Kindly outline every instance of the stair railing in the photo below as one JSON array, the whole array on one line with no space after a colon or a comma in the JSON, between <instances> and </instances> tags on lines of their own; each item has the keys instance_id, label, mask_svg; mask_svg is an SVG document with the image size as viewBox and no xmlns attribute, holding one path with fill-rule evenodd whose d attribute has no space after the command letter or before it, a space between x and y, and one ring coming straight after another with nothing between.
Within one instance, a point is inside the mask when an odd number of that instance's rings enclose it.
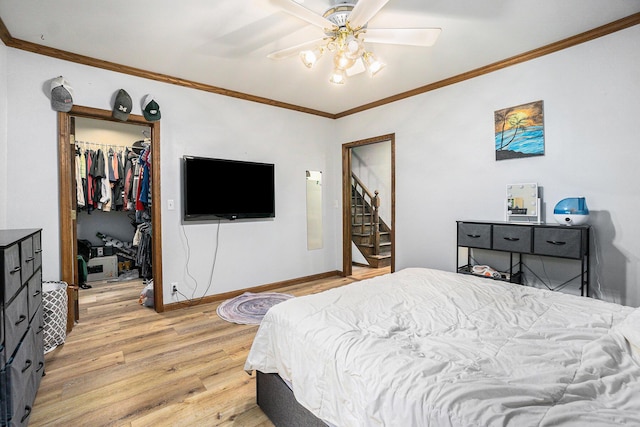
<instances>
[{"instance_id":1,"label":"stair railing","mask_svg":"<svg viewBox=\"0 0 640 427\"><path fill-rule=\"evenodd\" d=\"M378 189L372 194L360 179L352 172L352 189L355 196L351 206L355 208L352 217L352 223L354 228L360 227L360 234L364 235L368 234L373 242L373 255L380 255L380 238L379 215L380 199ZM358 208L361 208L362 215L358 215ZM367 209L367 205L370 206L370 210ZM366 226L369 225L368 231Z\"/></svg>"}]
</instances>

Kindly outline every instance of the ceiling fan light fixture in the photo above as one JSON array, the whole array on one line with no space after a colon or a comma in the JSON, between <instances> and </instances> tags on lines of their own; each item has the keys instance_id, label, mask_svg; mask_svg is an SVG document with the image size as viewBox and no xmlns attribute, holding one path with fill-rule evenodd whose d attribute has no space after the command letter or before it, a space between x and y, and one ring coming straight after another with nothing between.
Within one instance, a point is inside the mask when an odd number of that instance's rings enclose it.
<instances>
[{"instance_id":1,"label":"ceiling fan light fixture","mask_svg":"<svg viewBox=\"0 0 640 427\"><path fill-rule=\"evenodd\" d=\"M334 70L329 80L336 84L344 84L347 78L367 71L372 78L387 65L366 49L365 38L367 43L377 43L423 47L432 46L442 30L441 28L369 28L369 21L391 0L331 0L333 4L321 15L299 4L305 0L270 0L285 12L319 28L324 32L325 37L273 52L266 56L273 59L287 58L298 54L306 68L312 68L326 50L333 55ZM314 46L314 50L306 50Z\"/></svg>"},{"instance_id":2,"label":"ceiling fan light fixture","mask_svg":"<svg viewBox=\"0 0 640 427\"><path fill-rule=\"evenodd\" d=\"M351 58L356 59L362 56L364 51L364 44L362 40L350 34L346 39L344 43L344 48L343 48L345 55Z\"/></svg>"},{"instance_id":3,"label":"ceiling fan light fixture","mask_svg":"<svg viewBox=\"0 0 640 427\"><path fill-rule=\"evenodd\" d=\"M372 52L365 52L363 55L363 59L366 67L371 77L374 76L386 66L386 64L378 59Z\"/></svg>"},{"instance_id":4,"label":"ceiling fan light fixture","mask_svg":"<svg viewBox=\"0 0 640 427\"><path fill-rule=\"evenodd\" d=\"M346 74L344 69L340 69L336 68L332 73L329 79L330 82L334 84L344 84L346 79Z\"/></svg>"},{"instance_id":5,"label":"ceiling fan light fixture","mask_svg":"<svg viewBox=\"0 0 640 427\"><path fill-rule=\"evenodd\" d=\"M334 54L334 64L335 68L341 70L345 70L353 66L357 58L353 58L348 55L343 51L339 51Z\"/></svg>"},{"instance_id":6,"label":"ceiling fan light fixture","mask_svg":"<svg viewBox=\"0 0 640 427\"><path fill-rule=\"evenodd\" d=\"M312 50L305 50L300 52L299 56L304 65L308 68L312 68L322 55L322 49L318 48Z\"/></svg>"}]
</instances>

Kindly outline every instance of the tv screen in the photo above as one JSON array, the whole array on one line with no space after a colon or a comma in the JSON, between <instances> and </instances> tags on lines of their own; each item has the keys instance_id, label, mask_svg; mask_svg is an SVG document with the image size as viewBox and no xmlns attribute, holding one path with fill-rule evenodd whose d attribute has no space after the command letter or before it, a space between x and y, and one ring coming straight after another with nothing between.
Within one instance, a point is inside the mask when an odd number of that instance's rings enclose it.
<instances>
[{"instance_id":1,"label":"tv screen","mask_svg":"<svg viewBox=\"0 0 640 427\"><path fill-rule=\"evenodd\" d=\"M210 219L221 219L266 218L275 217L275 168L274 164L230 160L189 156L183 156L183 221L198 221Z\"/></svg>"}]
</instances>

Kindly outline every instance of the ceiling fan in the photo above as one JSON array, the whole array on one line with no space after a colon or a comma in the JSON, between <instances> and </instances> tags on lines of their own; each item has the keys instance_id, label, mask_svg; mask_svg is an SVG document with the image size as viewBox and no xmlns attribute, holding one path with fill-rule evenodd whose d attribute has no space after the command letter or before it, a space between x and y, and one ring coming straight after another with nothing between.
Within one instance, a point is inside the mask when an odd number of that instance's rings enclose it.
<instances>
[{"instance_id":1,"label":"ceiling fan","mask_svg":"<svg viewBox=\"0 0 640 427\"><path fill-rule=\"evenodd\" d=\"M390 0L338 0L321 15L314 12L299 4L302 0L269 0L285 12L320 28L325 32L324 37L270 53L268 57L272 59L280 59L298 55L306 67L311 68L326 51L332 53L334 66L329 81L336 84L343 84L348 76L352 76L367 71L374 77L385 65L366 47L364 42L418 46L432 46L441 32L441 28L406 28L376 29L368 28L368 23Z\"/></svg>"}]
</instances>

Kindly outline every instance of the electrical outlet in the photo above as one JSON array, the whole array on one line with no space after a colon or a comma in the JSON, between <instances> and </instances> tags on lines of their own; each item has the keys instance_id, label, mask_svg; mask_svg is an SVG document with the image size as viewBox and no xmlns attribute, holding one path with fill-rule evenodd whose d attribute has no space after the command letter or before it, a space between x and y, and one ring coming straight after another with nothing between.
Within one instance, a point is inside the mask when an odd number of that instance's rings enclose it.
<instances>
[{"instance_id":1,"label":"electrical outlet","mask_svg":"<svg viewBox=\"0 0 640 427\"><path fill-rule=\"evenodd\" d=\"M173 282L172 285L172 293L174 294L178 292L177 286L177 282Z\"/></svg>"}]
</instances>

